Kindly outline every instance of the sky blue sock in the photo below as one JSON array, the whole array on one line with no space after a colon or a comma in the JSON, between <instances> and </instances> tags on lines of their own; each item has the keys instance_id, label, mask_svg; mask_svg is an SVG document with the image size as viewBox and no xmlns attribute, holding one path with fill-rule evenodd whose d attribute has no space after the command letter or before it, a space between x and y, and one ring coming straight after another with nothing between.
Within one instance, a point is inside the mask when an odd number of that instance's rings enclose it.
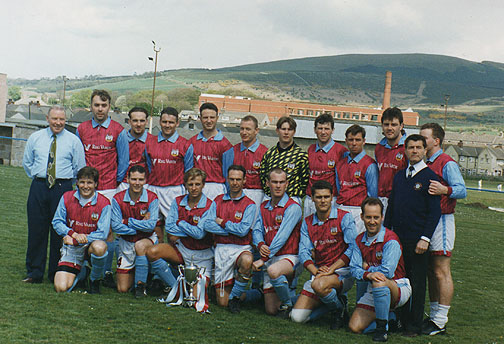
<instances>
[{"instance_id":1,"label":"sky blue sock","mask_svg":"<svg viewBox=\"0 0 504 344\"><path fill-rule=\"evenodd\" d=\"M368 326L362 333L365 334L371 333L375 331L376 329L376 321L372 321Z\"/></svg>"},{"instance_id":2,"label":"sky blue sock","mask_svg":"<svg viewBox=\"0 0 504 344\"><path fill-rule=\"evenodd\" d=\"M324 303L325 303L329 310L332 311L343 308L343 305L339 299L336 290L333 288L329 294L324 297L320 297L320 300Z\"/></svg>"},{"instance_id":3,"label":"sky blue sock","mask_svg":"<svg viewBox=\"0 0 504 344\"><path fill-rule=\"evenodd\" d=\"M256 289L250 289L245 291L245 297L244 302L250 303L258 301L261 298L262 294L260 290Z\"/></svg>"},{"instance_id":4,"label":"sky blue sock","mask_svg":"<svg viewBox=\"0 0 504 344\"><path fill-rule=\"evenodd\" d=\"M313 310L309 317L309 321L313 321L316 320L325 314L329 312L329 308L323 303L321 304Z\"/></svg>"},{"instance_id":5,"label":"sky blue sock","mask_svg":"<svg viewBox=\"0 0 504 344\"><path fill-rule=\"evenodd\" d=\"M96 256L95 254L91 254L91 264L92 266L90 276L90 280L93 281L101 279L103 279L104 275L104 268L107 256L108 256L108 252L104 252L106 253L102 256Z\"/></svg>"},{"instance_id":6,"label":"sky blue sock","mask_svg":"<svg viewBox=\"0 0 504 344\"><path fill-rule=\"evenodd\" d=\"M86 265L86 260L80 270L80 271L76 276L72 285L67 291L67 292L71 292L75 287L79 281L86 279L88 267Z\"/></svg>"},{"instance_id":7,"label":"sky blue sock","mask_svg":"<svg viewBox=\"0 0 504 344\"><path fill-rule=\"evenodd\" d=\"M143 282L141 283L146 284L147 280L149 266L148 261L146 256L136 256L135 263L135 286L137 286L139 282Z\"/></svg>"},{"instance_id":8,"label":"sky blue sock","mask_svg":"<svg viewBox=\"0 0 504 344\"><path fill-rule=\"evenodd\" d=\"M104 267L106 272L111 272L112 270L112 262L114 257L114 253L115 253L117 243L117 239L113 239L115 240L111 242L106 242L107 246L107 254L108 252L107 258L105 262Z\"/></svg>"},{"instance_id":9,"label":"sky blue sock","mask_svg":"<svg viewBox=\"0 0 504 344\"><path fill-rule=\"evenodd\" d=\"M390 289L385 286L380 287L376 287L372 289L373 296L375 308L376 318L382 320L387 320L388 322L388 318L390 307Z\"/></svg>"},{"instance_id":10,"label":"sky blue sock","mask_svg":"<svg viewBox=\"0 0 504 344\"><path fill-rule=\"evenodd\" d=\"M248 282L243 282L236 280L235 279L233 287L229 296L229 300L230 300L235 297L237 297L239 298L245 290L248 284Z\"/></svg>"},{"instance_id":11,"label":"sky blue sock","mask_svg":"<svg viewBox=\"0 0 504 344\"><path fill-rule=\"evenodd\" d=\"M270 279L271 283L273 286L277 295L279 298L282 304L290 306L292 306L292 304L289 285L287 279L284 275L282 275L275 279Z\"/></svg>"},{"instance_id":12,"label":"sky blue sock","mask_svg":"<svg viewBox=\"0 0 504 344\"><path fill-rule=\"evenodd\" d=\"M162 259L159 259L151 263L152 271L164 281L168 286L172 287L175 285L176 281L175 277L174 277L170 268L170 267L167 262Z\"/></svg>"}]
</instances>

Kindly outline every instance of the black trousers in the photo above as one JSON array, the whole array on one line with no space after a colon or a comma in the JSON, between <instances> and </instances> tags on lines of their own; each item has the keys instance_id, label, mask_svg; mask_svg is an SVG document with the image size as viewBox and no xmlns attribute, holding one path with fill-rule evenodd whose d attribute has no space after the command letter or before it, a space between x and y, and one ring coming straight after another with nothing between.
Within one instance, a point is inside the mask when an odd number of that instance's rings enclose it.
<instances>
[{"instance_id":1,"label":"black trousers","mask_svg":"<svg viewBox=\"0 0 504 344\"><path fill-rule=\"evenodd\" d=\"M60 257L60 250L62 243L62 239L53 229L51 223L58 204L64 192L72 190L72 182L70 179L66 180L58 180L53 188L49 189L44 180L35 178L32 182L29 193L27 204L28 230L28 245L26 255L26 264L27 276L37 280L42 280L44 273L46 264L48 240L50 235L50 248L48 272L49 281L53 281L54 277Z\"/></svg>"},{"instance_id":2,"label":"black trousers","mask_svg":"<svg viewBox=\"0 0 504 344\"><path fill-rule=\"evenodd\" d=\"M415 249L418 241L412 242L402 241L403 253L403 257L405 266L406 274L410 281L412 289L412 294L409 301L401 308L401 320L406 330L418 333L420 333L422 325L426 292L426 281L429 256L429 250L422 254L416 254Z\"/></svg>"}]
</instances>

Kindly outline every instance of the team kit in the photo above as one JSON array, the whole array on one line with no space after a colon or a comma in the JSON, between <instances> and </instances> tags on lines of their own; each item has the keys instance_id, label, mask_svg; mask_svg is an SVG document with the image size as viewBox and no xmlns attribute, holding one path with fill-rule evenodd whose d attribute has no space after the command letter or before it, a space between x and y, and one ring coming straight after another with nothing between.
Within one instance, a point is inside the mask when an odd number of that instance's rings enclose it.
<instances>
[{"instance_id":1,"label":"team kit","mask_svg":"<svg viewBox=\"0 0 504 344\"><path fill-rule=\"evenodd\" d=\"M137 298L155 294L161 303L183 304L204 313L209 310L209 300L237 315L244 303L262 303L267 314L302 323L329 316L331 330L347 328L352 332L370 334L374 341L387 342L389 332L397 331L408 337L445 334L453 290L450 263L455 237L455 201L466 196L465 185L456 162L442 151L444 131L437 123L424 124L418 133L406 137L401 109L389 108L384 111L381 120L384 138L375 146L375 160L364 151L366 130L357 124L349 125L345 133L346 147L333 140L334 118L325 113L314 120L315 142L305 151L294 142L297 124L290 116L281 117L275 125L279 143L269 148L260 143L258 121L253 115L244 116L239 123L241 142L233 146L218 128L219 110L213 103L203 103L199 110L202 131L187 139L178 134L179 116L177 109L165 107L160 114L160 131L157 136L147 133L148 110L134 106L128 114L130 129L125 129L108 116L111 98L106 90L95 90L90 98L92 119L80 124L75 135L64 129L66 119L63 107L53 106L46 117L50 127L36 132L28 139L23 160L25 171L33 179L28 201L27 283L41 283L44 273L48 239L50 243L48 275L57 292L69 292L81 288L99 295L101 286L116 288L119 293L132 293ZM348 313L348 292L352 287L357 292L353 314ZM298 279L305 268L311 275L297 295ZM428 289L430 315L424 319L424 303ZM111 269L116 258L115 274Z\"/></svg>"}]
</instances>

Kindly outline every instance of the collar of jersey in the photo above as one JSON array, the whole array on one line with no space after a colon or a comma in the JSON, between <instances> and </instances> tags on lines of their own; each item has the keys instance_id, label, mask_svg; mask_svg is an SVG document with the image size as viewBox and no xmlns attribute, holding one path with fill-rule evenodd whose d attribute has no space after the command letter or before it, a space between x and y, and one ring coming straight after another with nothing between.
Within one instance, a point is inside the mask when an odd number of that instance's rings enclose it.
<instances>
[{"instance_id":1,"label":"collar of jersey","mask_svg":"<svg viewBox=\"0 0 504 344\"><path fill-rule=\"evenodd\" d=\"M332 206L328 219L337 219L338 217L338 213L337 208L333 207ZM316 212L315 211L313 218L312 225L320 225L324 224L324 221L319 220Z\"/></svg>"},{"instance_id":2,"label":"collar of jersey","mask_svg":"<svg viewBox=\"0 0 504 344\"><path fill-rule=\"evenodd\" d=\"M359 163L362 158L366 155L366 152L363 150L362 152L358 154L355 158L352 159L350 156L350 152L348 151L344 153L344 156L347 157L347 163L350 163L352 160L356 162L357 163Z\"/></svg>"},{"instance_id":3,"label":"collar of jersey","mask_svg":"<svg viewBox=\"0 0 504 344\"><path fill-rule=\"evenodd\" d=\"M285 206L289 199L289 196L285 192L283 196L281 199L278 203L277 206L280 207L285 207ZM271 203L271 198L266 205L266 207L268 210L272 210L274 208Z\"/></svg>"},{"instance_id":4,"label":"collar of jersey","mask_svg":"<svg viewBox=\"0 0 504 344\"><path fill-rule=\"evenodd\" d=\"M382 223L380 231L377 235L376 240L373 242L383 242L386 230ZM367 232L364 232L364 234L361 241L362 242L366 244L366 246L370 246L367 242L367 237L368 239Z\"/></svg>"},{"instance_id":5,"label":"collar of jersey","mask_svg":"<svg viewBox=\"0 0 504 344\"><path fill-rule=\"evenodd\" d=\"M240 150L243 151L248 149L249 151L254 152L256 151L260 144L258 139L256 139L256 141L249 147L248 148L243 145L243 141L240 145Z\"/></svg>"},{"instance_id":6,"label":"collar of jersey","mask_svg":"<svg viewBox=\"0 0 504 344\"><path fill-rule=\"evenodd\" d=\"M393 148L389 145L387 140L385 136L379 143L386 148L391 149ZM401 137L397 146L405 145L404 144L406 138L406 135L401 135Z\"/></svg>"},{"instance_id":7,"label":"collar of jersey","mask_svg":"<svg viewBox=\"0 0 504 344\"><path fill-rule=\"evenodd\" d=\"M101 126L105 128L108 128L111 122L111 117L109 116L103 123L99 124L99 123L95 121L94 116L92 118L92 127L95 128L98 126Z\"/></svg>"},{"instance_id":8,"label":"collar of jersey","mask_svg":"<svg viewBox=\"0 0 504 344\"><path fill-rule=\"evenodd\" d=\"M178 131L175 131L170 137L166 139L162 134L162 132L159 132L158 135L158 142L164 141L164 140L168 141L172 143L175 143L177 140L179 136Z\"/></svg>"},{"instance_id":9,"label":"collar of jersey","mask_svg":"<svg viewBox=\"0 0 504 344\"><path fill-rule=\"evenodd\" d=\"M144 143L145 143L148 135L148 133L146 129L140 138L137 139L140 141ZM131 129L127 131L128 142L133 142L131 141L137 140L131 133Z\"/></svg>"},{"instance_id":10,"label":"collar of jersey","mask_svg":"<svg viewBox=\"0 0 504 344\"><path fill-rule=\"evenodd\" d=\"M315 145L315 151L318 152L319 150L323 150L326 153L328 153L332 147L333 147L335 143L334 140L331 139L329 143L323 147L319 147L318 140Z\"/></svg>"},{"instance_id":11,"label":"collar of jersey","mask_svg":"<svg viewBox=\"0 0 504 344\"><path fill-rule=\"evenodd\" d=\"M431 162L431 163L435 161L437 157L439 157L443 152L443 150L441 149L435 153L429 158L428 157L427 162Z\"/></svg>"},{"instance_id":12,"label":"collar of jersey","mask_svg":"<svg viewBox=\"0 0 504 344\"><path fill-rule=\"evenodd\" d=\"M205 142L211 140L209 139L213 139L213 141L221 141L224 137L220 129L217 129L217 134L214 136L208 139L204 137L203 132L204 131L199 132L197 138L199 140L201 140Z\"/></svg>"},{"instance_id":13,"label":"collar of jersey","mask_svg":"<svg viewBox=\"0 0 504 344\"><path fill-rule=\"evenodd\" d=\"M90 202L86 203L88 204L95 205L97 202L98 192L96 189L93 197L92 197ZM74 196L79 202L80 204L81 199L82 199L80 195L79 190L77 189L74 194ZM82 204L81 205L82 207Z\"/></svg>"},{"instance_id":14,"label":"collar of jersey","mask_svg":"<svg viewBox=\"0 0 504 344\"><path fill-rule=\"evenodd\" d=\"M196 207L199 208L203 208L206 206L207 198L203 193L202 196L199 201ZM187 210L191 210L191 208L188 208L188 195L184 195L186 196L181 200L180 205L181 206L185 207Z\"/></svg>"},{"instance_id":15,"label":"collar of jersey","mask_svg":"<svg viewBox=\"0 0 504 344\"><path fill-rule=\"evenodd\" d=\"M232 199L229 194L230 193L227 193L223 195L223 200L227 201L230 200L241 200L245 195L243 191L242 191L241 195L237 198Z\"/></svg>"},{"instance_id":16,"label":"collar of jersey","mask_svg":"<svg viewBox=\"0 0 504 344\"><path fill-rule=\"evenodd\" d=\"M148 201L148 197L147 190L144 188L142 191L142 193L138 201L139 202L147 203ZM134 205L136 203L132 201L128 191L126 191L125 194L123 201L132 204L130 205Z\"/></svg>"}]
</instances>

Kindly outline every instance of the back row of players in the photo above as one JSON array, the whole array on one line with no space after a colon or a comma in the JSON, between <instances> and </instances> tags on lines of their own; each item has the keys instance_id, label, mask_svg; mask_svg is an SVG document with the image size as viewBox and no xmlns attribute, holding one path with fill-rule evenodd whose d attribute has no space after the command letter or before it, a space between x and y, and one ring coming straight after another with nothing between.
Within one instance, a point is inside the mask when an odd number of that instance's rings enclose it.
<instances>
[{"instance_id":1,"label":"back row of players","mask_svg":"<svg viewBox=\"0 0 504 344\"><path fill-rule=\"evenodd\" d=\"M133 108L128 115L131 128L128 132L108 117L110 97L106 91L95 91L91 97L92 119L79 125L78 133L85 150L86 164L97 169L84 168L77 177L79 191L62 198L53 222L54 228L69 246L91 242L93 234L83 236L89 229L76 230L78 221L70 224L68 208L77 202L83 210L92 205L98 210L99 223L111 217L112 231L120 236L117 269L117 289L124 293L134 284L138 293L144 293L149 261L153 270L167 285L174 286L175 280L166 262L180 264L194 256L196 265L206 266L206 276L210 278L215 248L215 281L218 303L236 311L252 271L267 267L264 283L266 311L270 314L290 314L294 321L306 321L320 301L336 312L335 323L341 322L345 290L354 282L345 282L345 277L352 278L348 268L352 253L346 250L357 234L365 232L372 236L381 231L382 203L369 197L379 197L386 206L395 173L409 165L405 156L402 112L396 108L387 109L382 116L384 138L376 147L375 154L378 164L364 152L365 129L357 125L349 126L345 135L348 149L333 141L334 119L328 115L321 115L315 121L316 143L310 146L307 154L293 141L297 123L291 117L282 117L277 123L278 144L269 150L257 140L258 122L253 116L245 116L240 123L241 142L233 147L217 128L218 110L214 104L205 103L200 107L201 133L187 140L177 134L178 112L172 108L163 109L160 119L161 132L156 137L145 131L148 114L143 108ZM459 190L463 182L455 162L445 157L439 159L444 132L434 123L420 130L427 140L427 156L441 180L436 192L444 193L449 205L442 213L453 218L454 198L465 197ZM453 234L442 236L438 245L431 241L433 276L431 295L431 319L438 319L436 308L448 306L451 299L449 263L454 236L454 221ZM64 250L55 284L57 291L69 290L76 281L81 263ZM292 312L289 284L299 261L314 275L307 283ZM114 242L109 232L108 251L101 242L88 248L95 265L109 271L114 251ZM362 262L351 271L355 278L366 278L387 289L391 286L362 267ZM352 329L360 333L375 317L356 311L350 324ZM113 203L109 211L97 195L88 204L92 184ZM253 228L253 243L261 258L253 263L250 228ZM96 290L102 272L98 267L91 275ZM391 288L393 304L397 303L397 289ZM300 204L306 192L303 222ZM164 243L163 226L168 234L168 243ZM398 294L407 301L408 291ZM271 199L261 204L265 194ZM369 296L361 302L373 303ZM446 321L436 325L443 330ZM442 293L448 291L449 296L443 299ZM380 219L373 215L377 209Z\"/></svg>"}]
</instances>

